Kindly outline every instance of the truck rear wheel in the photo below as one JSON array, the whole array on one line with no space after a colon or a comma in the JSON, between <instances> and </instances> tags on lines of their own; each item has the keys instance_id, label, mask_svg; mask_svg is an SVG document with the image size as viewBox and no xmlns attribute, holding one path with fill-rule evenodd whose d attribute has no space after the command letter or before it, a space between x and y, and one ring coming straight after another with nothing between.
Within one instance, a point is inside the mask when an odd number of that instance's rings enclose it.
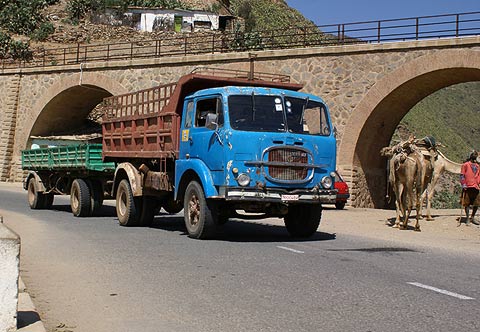
<instances>
[{"instance_id":1,"label":"truck rear wheel","mask_svg":"<svg viewBox=\"0 0 480 332\"><path fill-rule=\"evenodd\" d=\"M188 184L185 194L184 205L184 217L185 223L189 237L199 239L205 239L214 235L216 228L216 224L211 210L208 206L202 187L197 181L193 181Z\"/></svg>"},{"instance_id":2,"label":"truck rear wheel","mask_svg":"<svg viewBox=\"0 0 480 332\"><path fill-rule=\"evenodd\" d=\"M287 215L284 218L284 222L288 232L289 232L292 237L299 237L304 238L312 236L316 231L320 223L321 219L322 209L321 205L302 204L300 205L293 205L289 206Z\"/></svg>"},{"instance_id":3,"label":"truck rear wheel","mask_svg":"<svg viewBox=\"0 0 480 332\"><path fill-rule=\"evenodd\" d=\"M132 226L142 226L150 224L153 219L154 213L154 207L149 206L150 198L143 199L140 197L134 197L129 181L127 179L123 179L119 184L116 197L116 210L120 225L129 227ZM142 214L142 209L146 212Z\"/></svg>"},{"instance_id":4,"label":"truck rear wheel","mask_svg":"<svg viewBox=\"0 0 480 332\"><path fill-rule=\"evenodd\" d=\"M45 197L42 193L37 191L37 186L35 178L32 177L29 181L28 183L27 192L27 197L29 205L31 209L41 209L45 208L45 204L46 202Z\"/></svg>"},{"instance_id":5,"label":"truck rear wheel","mask_svg":"<svg viewBox=\"0 0 480 332\"><path fill-rule=\"evenodd\" d=\"M174 214L178 213L183 209L183 205L180 203L182 202L176 201L172 198L174 197L169 197L162 205L163 209L168 213L170 214Z\"/></svg>"},{"instance_id":6,"label":"truck rear wheel","mask_svg":"<svg viewBox=\"0 0 480 332\"><path fill-rule=\"evenodd\" d=\"M71 188L70 197L70 202L73 215L77 217L85 217L91 215L91 198L90 189L86 181L82 179L75 179L72 184Z\"/></svg>"}]
</instances>

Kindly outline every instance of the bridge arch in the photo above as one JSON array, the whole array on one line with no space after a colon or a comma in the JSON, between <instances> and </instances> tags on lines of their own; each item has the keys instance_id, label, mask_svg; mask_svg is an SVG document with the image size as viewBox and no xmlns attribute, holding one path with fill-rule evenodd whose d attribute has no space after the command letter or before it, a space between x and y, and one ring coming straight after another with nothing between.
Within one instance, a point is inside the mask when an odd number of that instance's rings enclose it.
<instances>
[{"instance_id":1,"label":"bridge arch","mask_svg":"<svg viewBox=\"0 0 480 332\"><path fill-rule=\"evenodd\" d=\"M425 55L414 60L385 76L373 86L353 111L345 127L341 140L337 162L340 169L352 172L352 205L359 207L370 207L381 208L385 206L386 171L385 159L379 156L379 152L381 148L388 145L398 124L414 105L430 94L448 86L465 82L480 81L480 51L470 50L448 50L434 54Z\"/></svg>"},{"instance_id":2,"label":"bridge arch","mask_svg":"<svg viewBox=\"0 0 480 332\"><path fill-rule=\"evenodd\" d=\"M37 101L34 105L32 112L29 112L28 127L25 132L29 133L23 146L28 149L29 138L36 135L43 136L62 131L72 130L87 117L91 110L107 96L121 94L128 92L119 82L114 80L103 74L83 72L85 73L76 73L67 77L63 76L48 89Z\"/></svg>"}]
</instances>

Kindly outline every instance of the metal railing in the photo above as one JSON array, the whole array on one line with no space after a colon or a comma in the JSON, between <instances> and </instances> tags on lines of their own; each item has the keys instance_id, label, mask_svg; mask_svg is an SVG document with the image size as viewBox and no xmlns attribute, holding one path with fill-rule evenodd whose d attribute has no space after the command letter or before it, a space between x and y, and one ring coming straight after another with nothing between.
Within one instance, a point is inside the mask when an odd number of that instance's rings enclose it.
<instances>
[{"instance_id":1,"label":"metal railing","mask_svg":"<svg viewBox=\"0 0 480 332\"><path fill-rule=\"evenodd\" d=\"M36 67L46 67L94 62L103 62L172 56L182 56L215 53L268 50L320 46L326 46L365 43L374 43L441 38L471 36L480 34L480 12L463 13L383 20L325 25L309 27L299 27L247 33L242 32L232 33L221 33L217 32L197 34L185 34L174 37L168 37L160 39L129 42L84 45L78 44L67 48L46 49L34 52L32 60L28 61L15 61L11 59L2 59L1 68Z\"/></svg>"}]
</instances>

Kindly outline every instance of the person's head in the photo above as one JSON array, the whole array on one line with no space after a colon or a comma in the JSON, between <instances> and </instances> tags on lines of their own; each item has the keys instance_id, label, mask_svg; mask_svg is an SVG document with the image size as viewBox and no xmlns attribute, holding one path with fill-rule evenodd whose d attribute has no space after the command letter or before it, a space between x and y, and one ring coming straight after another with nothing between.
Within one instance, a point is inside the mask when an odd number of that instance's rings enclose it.
<instances>
[{"instance_id":1,"label":"person's head","mask_svg":"<svg viewBox=\"0 0 480 332\"><path fill-rule=\"evenodd\" d=\"M472 162L476 162L478 157L478 152L475 150L474 150L470 153L469 158L468 160Z\"/></svg>"}]
</instances>

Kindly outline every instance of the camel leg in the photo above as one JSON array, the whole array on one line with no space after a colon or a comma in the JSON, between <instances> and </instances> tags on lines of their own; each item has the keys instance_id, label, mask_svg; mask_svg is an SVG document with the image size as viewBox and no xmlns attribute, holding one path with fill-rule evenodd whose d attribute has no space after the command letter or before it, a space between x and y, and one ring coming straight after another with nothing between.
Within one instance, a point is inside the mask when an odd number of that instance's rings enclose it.
<instances>
[{"instance_id":1,"label":"camel leg","mask_svg":"<svg viewBox=\"0 0 480 332\"><path fill-rule=\"evenodd\" d=\"M435 190L436 183L437 183L440 177L440 172L436 172L434 171L433 177L430 184L428 185L427 194L427 205L426 210L427 208L426 219L429 221L433 221L434 219L431 215L431 202L432 202Z\"/></svg>"},{"instance_id":2,"label":"camel leg","mask_svg":"<svg viewBox=\"0 0 480 332\"><path fill-rule=\"evenodd\" d=\"M414 231L416 231L420 232L420 224L419 219L420 221L421 214L419 214L419 211L421 211L422 200L421 199L421 195L417 194L416 211L417 211L416 218L416 222L415 226Z\"/></svg>"}]
</instances>

